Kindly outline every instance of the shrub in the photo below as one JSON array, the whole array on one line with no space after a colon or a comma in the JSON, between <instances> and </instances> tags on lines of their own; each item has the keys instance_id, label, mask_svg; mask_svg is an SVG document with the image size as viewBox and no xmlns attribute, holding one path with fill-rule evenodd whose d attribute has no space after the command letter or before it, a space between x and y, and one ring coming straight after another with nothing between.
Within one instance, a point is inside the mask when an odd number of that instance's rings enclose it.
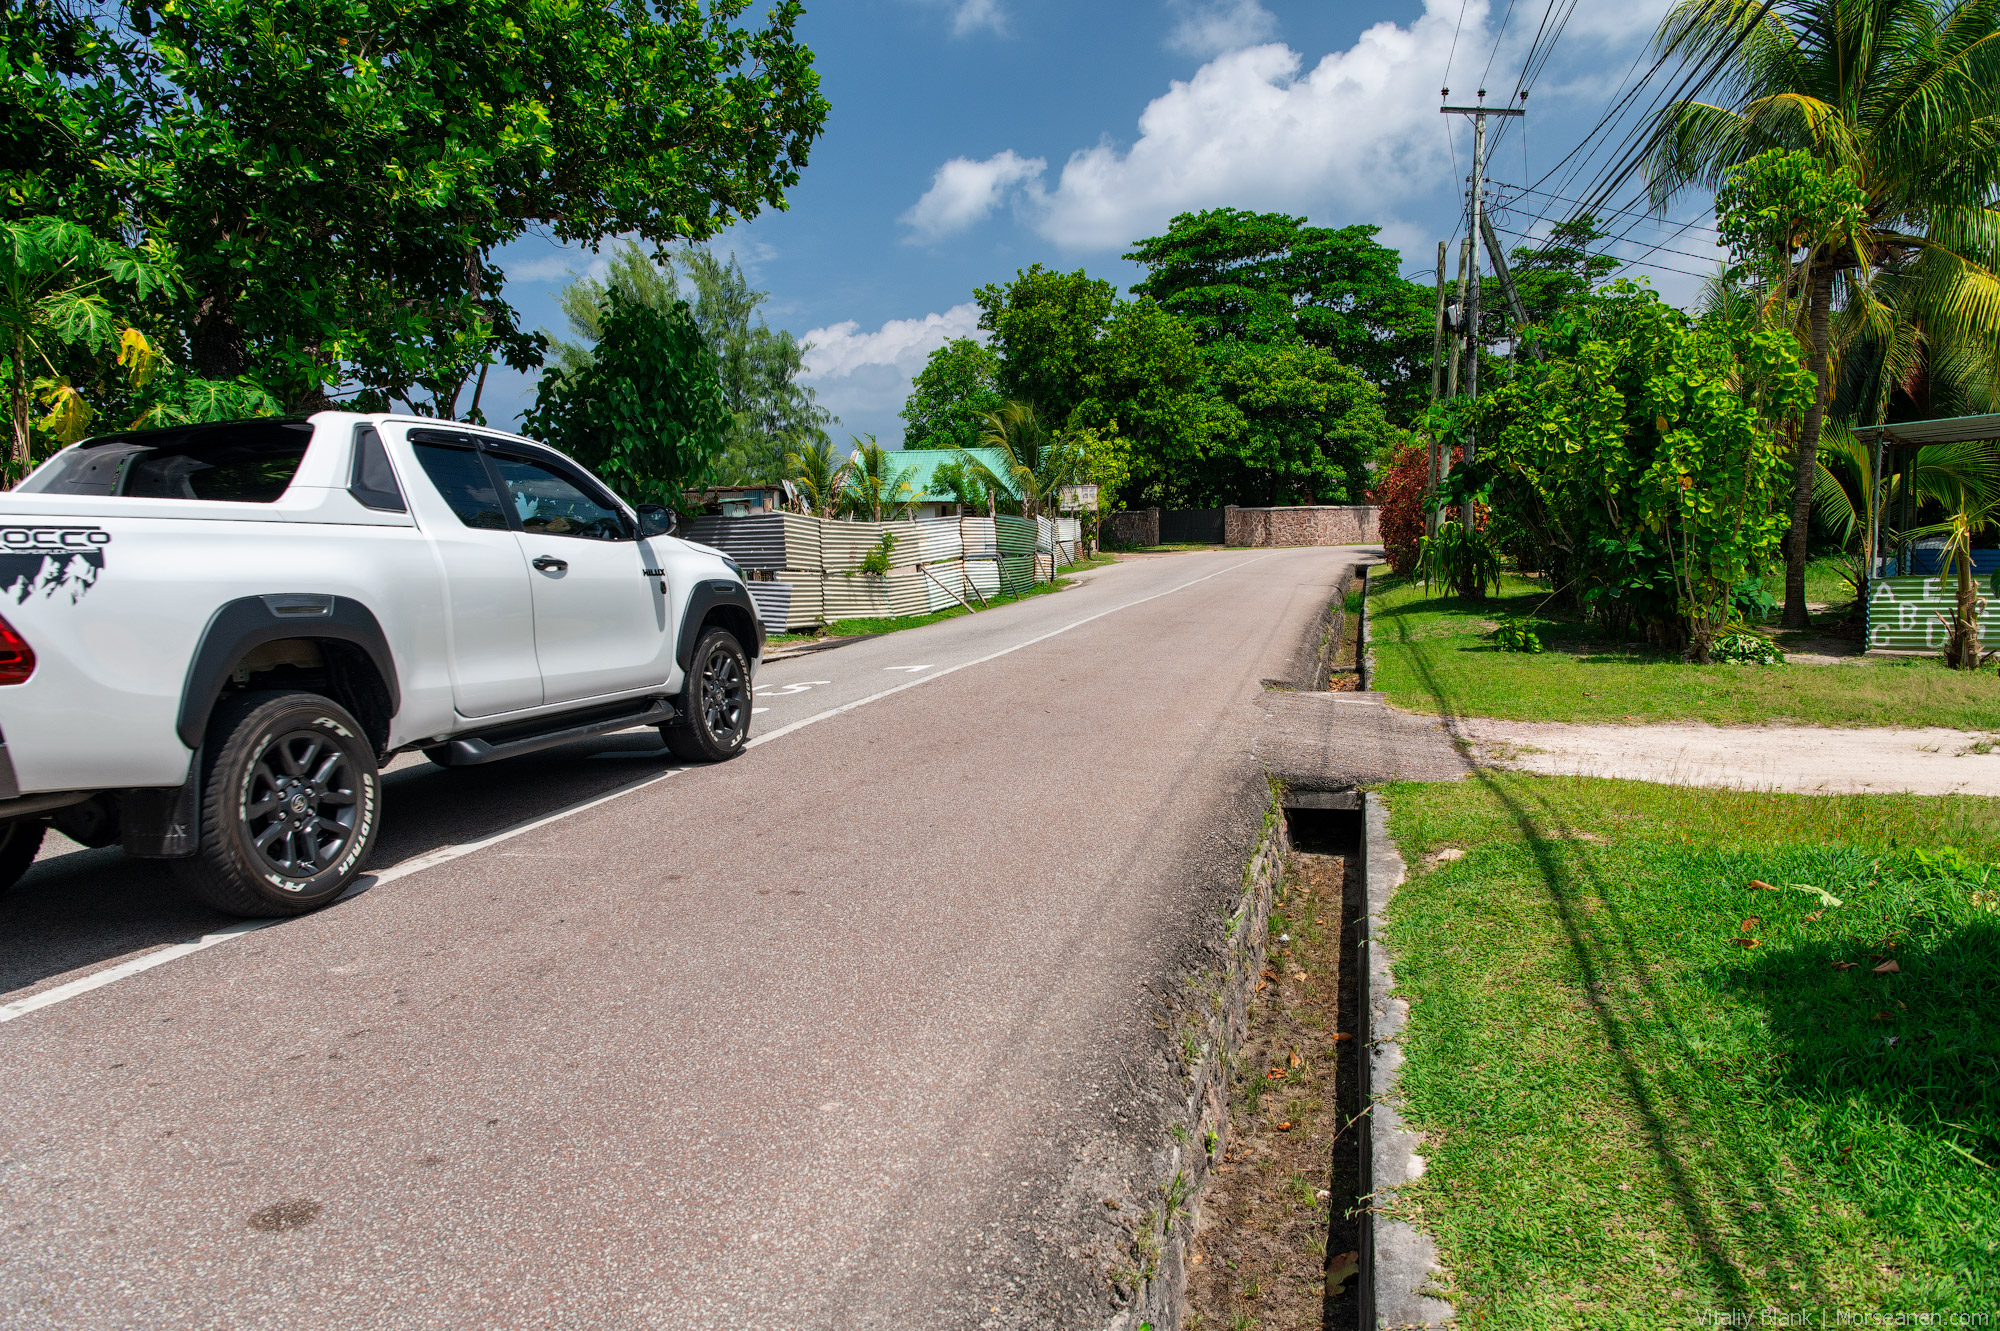
<instances>
[{"instance_id":1,"label":"shrub","mask_svg":"<svg viewBox=\"0 0 2000 1331\"><path fill-rule=\"evenodd\" d=\"M1770 638L1745 630L1737 629L1723 631L1715 638L1710 652L1711 660L1719 663L1776 665L1785 664L1784 654Z\"/></svg>"},{"instance_id":2,"label":"shrub","mask_svg":"<svg viewBox=\"0 0 2000 1331\"><path fill-rule=\"evenodd\" d=\"M1502 622L1495 631L1494 638L1503 651L1531 653L1540 653L1544 650L1538 636L1522 621L1515 620Z\"/></svg>"}]
</instances>

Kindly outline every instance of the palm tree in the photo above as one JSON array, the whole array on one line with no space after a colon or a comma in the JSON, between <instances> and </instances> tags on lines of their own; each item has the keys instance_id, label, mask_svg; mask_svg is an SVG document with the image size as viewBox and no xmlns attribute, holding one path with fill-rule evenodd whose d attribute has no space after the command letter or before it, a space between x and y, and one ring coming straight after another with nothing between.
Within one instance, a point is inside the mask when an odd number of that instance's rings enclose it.
<instances>
[{"instance_id":1,"label":"palm tree","mask_svg":"<svg viewBox=\"0 0 2000 1331\"><path fill-rule=\"evenodd\" d=\"M1879 479L1875 476L1873 450L1844 424L1833 423L1822 437L1813 494L1814 510L1824 528L1837 532L1845 544L1861 533L1876 531L1877 505L1884 516L1893 513L1905 494L1917 505L1934 503L1948 514L1957 511L1980 512L2000 505L2000 447L1987 440L1930 445L1917 450L1908 467ZM1865 539L1847 576L1858 597L1871 573ZM1930 533L1928 528L1906 533L1890 533L1896 539Z\"/></svg>"},{"instance_id":2,"label":"palm tree","mask_svg":"<svg viewBox=\"0 0 2000 1331\"><path fill-rule=\"evenodd\" d=\"M1732 168L1767 150L1807 151L1826 168L1853 170L1865 200L1863 217L1848 242L1810 252L1795 280L1803 308L1801 334L1819 390L1798 434L1786 580L1785 625L1803 628L1806 535L1822 427L1833 378L1835 296L1866 313L1876 299L1867 291L1874 268L1888 266L1910 277L1912 305L1933 337L2000 349L2000 211L1992 205L2000 188L2000 0L1774 0L1683 0L1666 17L1656 39L1661 51L1701 62L1722 56L1720 101L1680 100L1661 110L1646 171L1653 198L1659 206L1690 185L1718 189Z\"/></svg>"},{"instance_id":3,"label":"palm tree","mask_svg":"<svg viewBox=\"0 0 2000 1331\"><path fill-rule=\"evenodd\" d=\"M809 513L823 518L832 517L837 509L847 485L851 462L838 460L832 441L821 437L785 455L784 464L788 476L804 495Z\"/></svg>"},{"instance_id":4,"label":"palm tree","mask_svg":"<svg viewBox=\"0 0 2000 1331\"><path fill-rule=\"evenodd\" d=\"M982 414L979 447L1001 453L1004 479L975 454L961 450L969 472L995 493L1019 492L1025 517L1034 518L1055 505L1059 487L1076 481L1077 457L1050 436L1032 403L1011 400L995 411Z\"/></svg>"},{"instance_id":5,"label":"palm tree","mask_svg":"<svg viewBox=\"0 0 2000 1331\"><path fill-rule=\"evenodd\" d=\"M1990 654L1982 653L1978 615L1985 598L1979 596L1972 563L1972 540L1986 526L2000 521L2000 495L1988 494L1977 496L1962 493L1957 504L1948 512L1944 521L1910 533L1918 536L1941 535L1945 537L1940 573L1944 577L1956 574L1954 616L1946 622L1950 633L1942 657L1951 669L1977 670Z\"/></svg>"},{"instance_id":6,"label":"palm tree","mask_svg":"<svg viewBox=\"0 0 2000 1331\"><path fill-rule=\"evenodd\" d=\"M843 494L844 505L851 515L875 521L895 520L908 514L917 495L912 480L917 468L895 469L892 453L879 445L872 434L850 438L855 447L846 465L846 482Z\"/></svg>"}]
</instances>

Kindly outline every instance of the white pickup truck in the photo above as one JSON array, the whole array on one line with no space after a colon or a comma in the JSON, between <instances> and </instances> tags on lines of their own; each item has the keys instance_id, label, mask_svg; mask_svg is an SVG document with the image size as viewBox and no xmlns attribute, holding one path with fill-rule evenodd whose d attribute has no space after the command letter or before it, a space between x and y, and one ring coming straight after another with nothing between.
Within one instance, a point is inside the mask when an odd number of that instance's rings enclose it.
<instances>
[{"instance_id":1,"label":"white pickup truck","mask_svg":"<svg viewBox=\"0 0 2000 1331\"><path fill-rule=\"evenodd\" d=\"M569 458L515 435L430 419L328 412L303 420L266 419L105 436L64 449L0 499L0 890L13 885L34 859L49 823L80 842L167 860L199 899L230 914L283 916L329 903L359 874L380 825L380 766L411 749L446 767L480 764L630 727L657 726L675 756L711 762L734 756L746 741L764 632L738 566L715 550L675 538L669 509L629 506Z\"/></svg>"}]
</instances>

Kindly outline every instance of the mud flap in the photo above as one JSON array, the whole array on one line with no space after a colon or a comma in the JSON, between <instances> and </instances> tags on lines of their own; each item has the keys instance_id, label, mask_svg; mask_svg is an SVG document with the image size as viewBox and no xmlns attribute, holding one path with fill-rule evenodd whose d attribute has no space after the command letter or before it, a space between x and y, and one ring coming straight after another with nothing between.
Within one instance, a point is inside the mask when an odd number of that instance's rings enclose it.
<instances>
[{"instance_id":1,"label":"mud flap","mask_svg":"<svg viewBox=\"0 0 2000 1331\"><path fill-rule=\"evenodd\" d=\"M172 859L193 856L199 848L201 788L204 754L197 748L191 759L188 778L180 787L131 789L122 793L122 846L125 853L136 858Z\"/></svg>"}]
</instances>

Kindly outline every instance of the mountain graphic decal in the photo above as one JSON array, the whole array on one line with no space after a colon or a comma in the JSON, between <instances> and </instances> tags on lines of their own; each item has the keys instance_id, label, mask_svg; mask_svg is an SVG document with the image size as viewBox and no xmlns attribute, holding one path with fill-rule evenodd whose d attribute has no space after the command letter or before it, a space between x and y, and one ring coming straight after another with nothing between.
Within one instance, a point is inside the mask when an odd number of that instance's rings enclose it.
<instances>
[{"instance_id":1,"label":"mountain graphic decal","mask_svg":"<svg viewBox=\"0 0 2000 1331\"><path fill-rule=\"evenodd\" d=\"M71 604L78 602L94 586L104 567L104 554L100 551L37 553L0 553L0 593L18 604L38 595L51 600L65 596Z\"/></svg>"}]
</instances>

